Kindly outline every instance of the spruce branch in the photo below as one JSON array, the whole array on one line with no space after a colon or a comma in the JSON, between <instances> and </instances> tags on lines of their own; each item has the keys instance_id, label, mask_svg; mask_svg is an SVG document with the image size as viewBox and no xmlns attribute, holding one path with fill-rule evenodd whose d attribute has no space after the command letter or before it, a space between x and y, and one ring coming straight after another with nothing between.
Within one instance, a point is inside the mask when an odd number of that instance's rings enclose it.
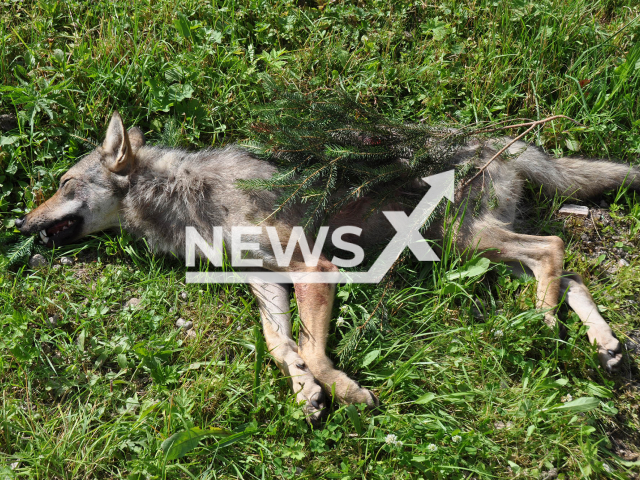
<instances>
[{"instance_id":1,"label":"spruce branch","mask_svg":"<svg viewBox=\"0 0 640 480\"><path fill-rule=\"evenodd\" d=\"M6 262L5 267L9 267L22 261L28 257L34 249L36 236L29 236L23 240L18 242L10 247L6 255Z\"/></svg>"},{"instance_id":2,"label":"spruce branch","mask_svg":"<svg viewBox=\"0 0 640 480\"><path fill-rule=\"evenodd\" d=\"M246 149L278 166L278 172L269 180L239 182L241 189L262 188L280 193L269 218L298 203L309 204L302 222L306 230L355 200L375 190L380 198L392 198L401 189L408 189L416 176L429 176L451 168L455 152L466 140L467 132L416 124L408 124L381 115L371 108L360 103L343 91L337 91L323 97L287 92L267 82L267 89L274 100L268 104L257 107L257 122L252 125L249 141L242 143Z\"/></svg>"}]
</instances>

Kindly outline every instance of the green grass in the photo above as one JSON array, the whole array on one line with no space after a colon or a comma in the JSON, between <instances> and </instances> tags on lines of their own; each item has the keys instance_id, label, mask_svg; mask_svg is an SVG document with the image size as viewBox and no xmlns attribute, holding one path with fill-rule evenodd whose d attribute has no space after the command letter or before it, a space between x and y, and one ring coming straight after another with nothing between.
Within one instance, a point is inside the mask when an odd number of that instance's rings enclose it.
<instances>
[{"instance_id":1,"label":"green grass","mask_svg":"<svg viewBox=\"0 0 640 480\"><path fill-rule=\"evenodd\" d=\"M0 271L0 478L74 479L79 478L339 478L546 478L556 468L559 478L638 478L640 434L638 359L630 355L621 375L608 376L600 369L576 315L566 312L567 337L547 329L533 306L533 282L512 278L500 264L476 275L448 281L445 271L462 267L454 252L438 265L407 263L396 274L393 285L358 343L347 342L374 312L373 287L340 286L335 311L346 323L332 327L330 352L339 365L380 396L382 407L373 413L335 405L323 430L312 430L271 359L256 360L258 309L246 286L184 285L184 267L180 262L155 256L125 234L102 234L67 249L46 252L51 265L34 271L21 262ZM51 195L61 174L103 136L110 113L117 107L128 126L139 125L151 140L193 149L221 145L243 138L251 119L251 105L265 101L261 75L268 74L304 91L341 85L384 113L411 121L459 123L561 114L575 118L583 127L564 121L551 122L528 138L555 153L608 157L637 163L640 146L640 9L637 2L616 0L385 2L202 1L110 2L0 0L0 114L17 114L18 128L0 134L0 211L3 241L15 239L13 220ZM567 245L567 266L581 272L621 340L638 336L638 228L640 204L631 193L607 195L611 214L597 228L561 221L553 215L556 204L531 191L526 203L529 231L563 236ZM180 459L168 459L160 446L168 437L192 427L218 428ZM195 338L173 326L179 317L195 322ZM77 256L74 267L54 265L62 254ZM482 298L484 317L474 316L473 299ZM613 270L618 256L625 255L632 265ZM139 308L123 307L132 296L142 300ZM581 240L585 234L602 248L598 250Z\"/></svg>"}]
</instances>

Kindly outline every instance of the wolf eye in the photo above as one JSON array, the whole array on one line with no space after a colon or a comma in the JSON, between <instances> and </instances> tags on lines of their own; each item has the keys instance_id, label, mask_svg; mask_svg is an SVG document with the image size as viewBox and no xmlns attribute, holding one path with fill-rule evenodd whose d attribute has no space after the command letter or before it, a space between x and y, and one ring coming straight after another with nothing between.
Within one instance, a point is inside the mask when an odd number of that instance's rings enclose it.
<instances>
[{"instance_id":1,"label":"wolf eye","mask_svg":"<svg viewBox=\"0 0 640 480\"><path fill-rule=\"evenodd\" d=\"M61 189L69 182L70 178L65 179L61 184L60 183L59 189Z\"/></svg>"}]
</instances>

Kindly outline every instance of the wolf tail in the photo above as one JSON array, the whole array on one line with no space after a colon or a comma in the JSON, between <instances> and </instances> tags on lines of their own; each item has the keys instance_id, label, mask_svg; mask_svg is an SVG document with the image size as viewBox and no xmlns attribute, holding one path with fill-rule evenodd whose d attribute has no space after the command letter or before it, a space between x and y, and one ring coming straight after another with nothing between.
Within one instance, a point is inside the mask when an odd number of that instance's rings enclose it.
<instances>
[{"instance_id":1,"label":"wolf tail","mask_svg":"<svg viewBox=\"0 0 640 480\"><path fill-rule=\"evenodd\" d=\"M552 158L539 149L521 142L516 142L508 151L515 153L523 152L513 161L518 171L525 177L537 185L541 185L546 193L550 195L557 193L579 199L584 199L595 196L609 190L617 189L624 184L640 191L640 169L624 164L601 160L593 160L578 158Z\"/></svg>"}]
</instances>

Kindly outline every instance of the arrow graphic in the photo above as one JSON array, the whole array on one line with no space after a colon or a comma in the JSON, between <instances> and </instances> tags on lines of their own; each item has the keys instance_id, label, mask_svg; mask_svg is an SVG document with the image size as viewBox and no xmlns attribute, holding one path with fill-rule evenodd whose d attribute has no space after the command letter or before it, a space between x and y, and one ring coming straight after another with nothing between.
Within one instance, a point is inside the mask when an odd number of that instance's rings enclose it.
<instances>
[{"instance_id":1,"label":"arrow graphic","mask_svg":"<svg viewBox=\"0 0 640 480\"><path fill-rule=\"evenodd\" d=\"M439 261L439 258L421 235L419 231L444 197L454 202L455 170L451 170L421 179L432 186L408 217L405 212L393 211L382 211L397 232L368 271L364 272L291 272L287 273L258 271L254 272L247 271L229 272L187 272L186 277L187 283L243 283L256 282L279 283L379 283L392 266L404 249L408 247L419 261Z\"/></svg>"}]
</instances>

